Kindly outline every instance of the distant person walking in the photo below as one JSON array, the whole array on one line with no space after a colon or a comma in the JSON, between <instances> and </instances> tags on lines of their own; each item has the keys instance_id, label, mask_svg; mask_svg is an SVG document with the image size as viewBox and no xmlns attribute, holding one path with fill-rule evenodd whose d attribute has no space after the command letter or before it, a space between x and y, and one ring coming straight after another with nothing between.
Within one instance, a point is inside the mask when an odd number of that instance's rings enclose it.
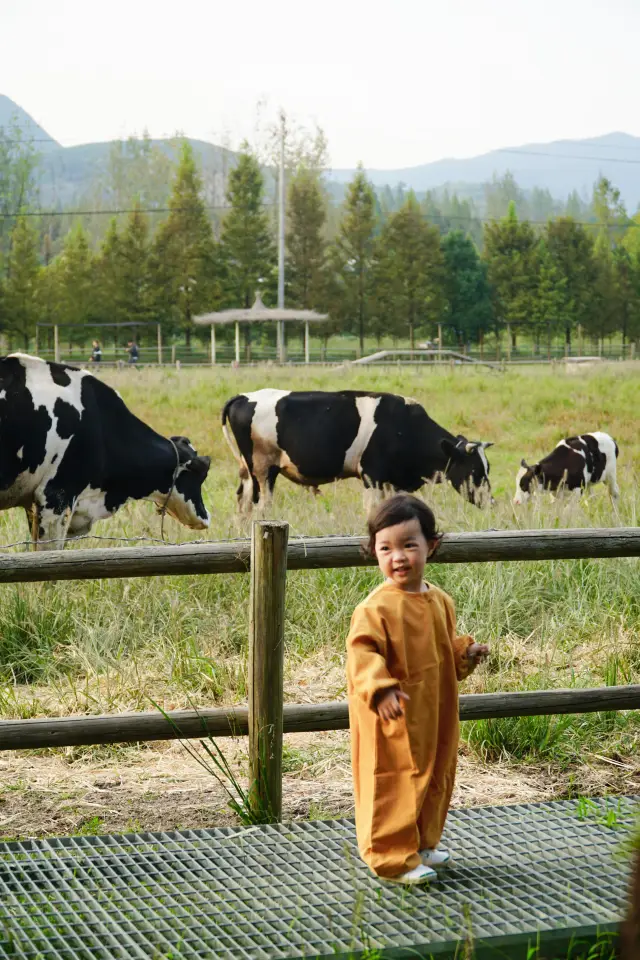
<instances>
[{"instance_id":1,"label":"distant person walking","mask_svg":"<svg viewBox=\"0 0 640 960\"><path fill-rule=\"evenodd\" d=\"M102 350L99 340L94 339L92 343L92 347L90 359L90 362L95 363L100 363L102 360Z\"/></svg>"},{"instance_id":2,"label":"distant person walking","mask_svg":"<svg viewBox=\"0 0 640 960\"><path fill-rule=\"evenodd\" d=\"M127 347L129 356L128 361L129 364L137 364L139 359L139 350L138 346L134 340L129 340Z\"/></svg>"}]
</instances>

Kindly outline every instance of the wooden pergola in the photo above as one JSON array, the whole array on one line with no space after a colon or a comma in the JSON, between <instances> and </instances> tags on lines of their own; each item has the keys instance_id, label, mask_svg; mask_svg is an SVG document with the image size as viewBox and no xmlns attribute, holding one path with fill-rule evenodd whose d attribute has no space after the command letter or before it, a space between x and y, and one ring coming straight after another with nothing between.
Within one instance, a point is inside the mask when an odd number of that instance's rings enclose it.
<instances>
[{"instance_id":1,"label":"wooden pergola","mask_svg":"<svg viewBox=\"0 0 640 960\"><path fill-rule=\"evenodd\" d=\"M194 317L194 323L200 325L211 325L211 363L216 364L216 353L215 326L221 324L235 324L235 361L240 364L240 323L259 323L270 322L280 324L293 321L305 322L305 362L309 364L309 323L323 322L328 319L328 315L311 310L298 309L270 308L264 306L258 291L253 306L248 309L231 309L219 312L208 313ZM278 362L285 362L285 352L284 337L279 326L280 333L278 338L279 348Z\"/></svg>"}]
</instances>

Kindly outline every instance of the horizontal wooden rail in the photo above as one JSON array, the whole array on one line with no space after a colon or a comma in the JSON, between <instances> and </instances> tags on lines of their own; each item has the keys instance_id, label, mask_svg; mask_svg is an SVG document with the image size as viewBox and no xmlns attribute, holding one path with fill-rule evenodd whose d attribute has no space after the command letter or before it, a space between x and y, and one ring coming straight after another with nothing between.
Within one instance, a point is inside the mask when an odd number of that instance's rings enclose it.
<instances>
[{"instance_id":1,"label":"horizontal wooden rail","mask_svg":"<svg viewBox=\"0 0 640 960\"><path fill-rule=\"evenodd\" d=\"M250 540L237 540L148 547L97 549L79 549L32 553L0 554L0 583L95 579L171 575L236 573L248 571L250 560ZM640 557L640 528L633 527L575 529L490 531L446 534L436 555L431 562L446 563L628 557ZM362 554L363 539L356 537L333 536L291 539L288 548L288 569L311 569L370 565L374 561Z\"/></svg>"},{"instance_id":2,"label":"horizontal wooden rail","mask_svg":"<svg viewBox=\"0 0 640 960\"><path fill-rule=\"evenodd\" d=\"M52 747L140 742L175 739L195 739L205 736L247 735L248 729L248 710L244 707L170 711L164 716L160 711L106 715L0 721L0 750L37 749ZM466 695L460 696L460 719L466 720L640 709L640 684L615 687L536 691ZM283 726L284 733L345 729L349 726L347 701L285 706Z\"/></svg>"}]
</instances>

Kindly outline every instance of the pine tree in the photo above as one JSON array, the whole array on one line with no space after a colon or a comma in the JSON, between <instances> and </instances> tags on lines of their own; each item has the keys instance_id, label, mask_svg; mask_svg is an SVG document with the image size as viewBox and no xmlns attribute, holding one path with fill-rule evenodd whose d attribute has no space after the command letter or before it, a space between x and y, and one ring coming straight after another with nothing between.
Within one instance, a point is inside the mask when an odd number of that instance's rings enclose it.
<instances>
[{"instance_id":1,"label":"pine tree","mask_svg":"<svg viewBox=\"0 0 640 960\"><path fill-rule=\"evenodd\" d=\"M121 276L119 305L120 311L129 322L147 323L152 317L153 313L150 267L150 252L148 239L149 231L148 220L137 201L130 215L120 240Z\"/></svg>"},{"instance_id":2,"label":"pine tree","mask_svg":"<svg viewBox=\"0 0 640 960\"><path fill-rule=\"evenodd\" d=\"M273 280L275 268L275 250L264 205L264 181L257 159L247 151L239 155L237 166L229 174L227 199L231 209L223 221L221 236L221 249L225 270L225 287L226 299L234 306L251 307L256 293L260 286Z\"/></svg>"},{"instance_id":3,"label":"pine tree","mask_svg":"<svg viewBox=\"0 0 640 960\"><path fill-rule=\"evenodd\" d=\"M379 318L381 308L386 322L394 333L408 332L411 348L415 348L415 330L436 323L441 314L443 305L443 261L438 230L427 223L414 194L410 191L401 209L392 215L384 226L376 243L375 260L375 289Z\"/></svg>"},{"instance_id":4,"label":"pine tree","mask_svg":"<svg viewBox=\"0 0 640 960\"><path fill-rule=\"evenodd\" d=\"M37 250L37 234L25 216L19 216L11 233L10 248L7 264L7 275L3 290L2 307L5 317L5 326L7 331L19 337L25 350L28 351L30 339L35 335L35 327L38 317L38 283L40 271Z\"/></svg>"},{"instance_id":5,"label":"pine tree","mask_svg":"<svg viewBox=\"0 0 640 960\"><path fill-rule=\"evenodd\" d=\"M211 227L201 195L202 185L191 146L184 141L169 203L170 214L158 231L154 243L152 257L154 280L157 293L156 308L166 322L175 317L184 333L188 350L190 348L194 315L213 306L219 295L214 241ZM136 230L142 229L139 221Z\"/></svg>"},{"instance_id":6,"label":"pine tree","mask_svg":"<svg viewBox=\"0 0 640 960\"><path fill-rule=\"evenodd\" d=\"M547 358L551 360L551 346L553 337L566 327L568 303L567 296L567 280L562 274L559 266L543 238L539 243L536 253L537 265L537 284L532 304L531 323L537 348L539 347L541 337L545 336L547 348Z\"/></svg>"},{"instance_id":7,"label":"pine tree","mask_svg":"<svg viewBox=\"0 0 640 960\"><path fill-rule=\"evenodd\" d=\"M488 265L488 275L493 294L495 315L500 323L507 325L511 332L512 342L515 347L517 328L526 326L530 319L532 303L536 287L535 261L536 237L529 223L518 219L514 202L510 202L507 217L497 223L485 225L483 256Z\"/></svg>"},{"instance_id":8,"label":"pine tree","mask_svg":"<svg viewBox=\"0 0 640 960\"><path fill-rule=\"evenodd\" d=\"M509 211L512 206L523 220L528 216L528 207L524 193L517 183L511 171L506 171L502 178L494 175L491 182L484 185L486 216L491 219L503 218L509 215Z\"/></svg>"},{"instance_id":9,"label":"pine tree","mask_svg":"<svg viewBox=\"0 0 640 960\"><path fill-rule=\"evenodd\" d=\"M326 203L319 176L305 168L299 168L290 183L287 202L288 228L286 237L287 251L287 299L291 305L306 309L317 309L323 306L326 295L326 264L327 254L324 230L326 219Z\"/></svg>"},{"instance_id":10,"label":"pine tree","mask_svg":"<svg viewBox=\"0 0 640 960\"><path fill-rule=\"evenodd\" d=\"M610 336L616 328L616 280L614 272L613 258L608 235L603 231L598 236L594 247L596 270L595 281L592 291L594 308L590 313L586 327L586 332L596 340L603 341L606 336Z\"/></svg>"},{"instance_id":11,"label":"pine tree","mask_svg":"<svg viewBox=\"0 0 640 960\"><path fill-rule=\"evenodd\" d=\"M371 184L367 181L363 168L359 165L354 178L348 186L341 219L333 251L333 259L335 274L335 288L338 298L333 313L341 318L347 328L354 325L359 338L360 352L364 352L364 341L371 290L374 238L377 224L376 211L376 199Z\"/></svg>"},{"instance_id":12,"label":"pine tree","mask_svg":"<svg viewBox=\"0 0 640 960\"><path fill-rule=\"evenodd\" d=\"M635 339L640 331L640 278L637 261L621 243L614 248L612 255L613 303L615 328L621 332L623 351L628 341Z\"/></svg>"},{"instance_id":13,"label":"pine tree","mask_svg":"<svg viewBox=\"0 0 640 960\"><path fill-rule=\"evenodd\" d=\"M96 259L97 275L97 283L99 294L97 310L102 322L120 323L125 319L121 314L120 308L122 299L121 292L123 259L122 255L121 238L118 231L117 221L114 216L110 221L98 255Z\"/></svg>"},{"instance_id":14,"label":"pine tree","mask_svg":"<svg viewBox=\"0 0 640 960\"><path fill-rule=\"evenodd\" d=\"M554 263L563 282L566 300L564 312L565 322L565 343L570 347L573 330L579 325L586 329L590 326L592 315L595 309L594 294L597 275L593 241L583 226L570 217L563 217L548 222L544 235L545 247Z\"/></svg>"},{"instance_id":15,"label":"pine tree","mask_svg":"<svg viewBox=\"0 0 640 960\"><path fill-rule=\"evenodd\" d=\"M469 235L455 229L441 239L441 248L444 259L444 273L443 288L445 304L443 314L447 323L454 333L457 341L461 346L471 338L481 340L490 329L493 322L493 312L490 289L487 277L487 265L481 261L478 252Z\"/></svg>"},{"instance_id":16,"label":"pine tree","mask_svg":"<svg viewBox=\"0 0 640 960\"><path fill-rule=\"evenodd\" d=\"M599 234L605 236L610 246L622 239L626 226L629 222L624 203L621 198L620 191L605 177L600 177L594 186L592 200L592 207L596 222L600 225Z\"/></svg>"},{"instance_id":17,"label":"pine tree","mask_svg":"<svg viewBox=\"0 0 640 960\"><path fill-rule=\"evenodd\" d=\"M86 333L79 328L83 326L90 326L99 316L100 289L95 283L96 265L88 241L87 236L81 224L77 224L66 236L62 253L53 261L48 270L55 266L59 272L59 283L58 287L60 299L56 315L57 323L77 328L69 333L69 341L83 339Z\"/></svg>"}]
</instances>

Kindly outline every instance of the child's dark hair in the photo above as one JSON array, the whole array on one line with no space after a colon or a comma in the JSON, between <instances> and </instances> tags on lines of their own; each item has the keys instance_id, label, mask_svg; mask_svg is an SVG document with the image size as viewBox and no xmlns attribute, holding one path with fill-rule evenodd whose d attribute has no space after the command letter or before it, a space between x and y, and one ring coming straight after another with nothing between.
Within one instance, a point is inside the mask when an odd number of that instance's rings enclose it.
<instances>
[{"instance_id":1,"label":"child's dark hair","mask_svg":"<svg viewBox=\"0 0 640 960\"><path fill-rule=\"evenodd\" d=\"M386 528L414 519L418 520L425 539L430 540L439 540L443 534L437 530L436 520L433 512L425 502L414 496L407 494L398 494L384 501L368 519L368 526L369 540L365 551L371 556L375 558L375 542L377 533Z\"/></svg>"}]
</instances>

